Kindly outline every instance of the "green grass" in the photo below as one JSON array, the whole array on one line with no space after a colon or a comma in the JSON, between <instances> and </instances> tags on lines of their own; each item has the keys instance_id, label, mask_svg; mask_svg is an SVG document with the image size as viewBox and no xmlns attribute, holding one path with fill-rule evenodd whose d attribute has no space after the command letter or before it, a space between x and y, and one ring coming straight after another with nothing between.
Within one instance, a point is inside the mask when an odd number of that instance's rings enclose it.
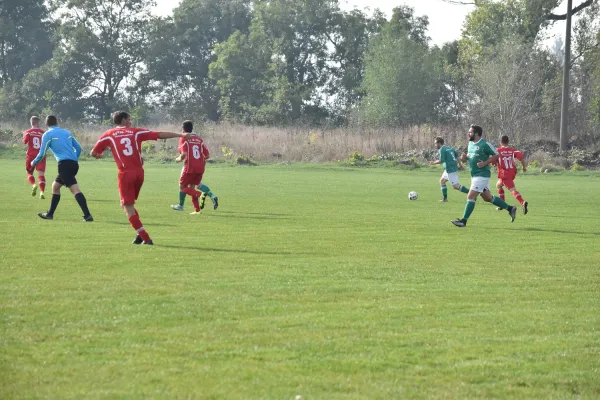
<instances>
[{"instance_id":1,"label":"green grass","mask_svg":"<svg viewBox=\"0 0 600 400\"><path fill-rule=\"evenodd\" d=\"M448 204L439 204L439 170L356 169L327 166L286 165L253 167L209 166L204 180L220 197L221 207L192 217L189 198L185 212L173 212L168 205L176 201L179 170L176 165L149 165L137 210L157 246L131 246L134 233L118 205L115 163L84 161L78 177L96 221L90 224L80 222L81 213L71 195L65 192L53 222L36 217L50 202L31 198L21 161L1 159L0 230L0 399L26 398L91 399L105 398L294 399L299 393L305 399L485 398L600 398L600 231L598 227L599 174L530 175L518 178L517 186L531 205L529 214L511 223L507 214L479 201L467 229L457 229L448 221L463 214L465 196L452 190ZM417 202L406 199L410 189L420 193ZM49 159L49 176L55 174L55 162Z\"/></svg>"}]
</instances>

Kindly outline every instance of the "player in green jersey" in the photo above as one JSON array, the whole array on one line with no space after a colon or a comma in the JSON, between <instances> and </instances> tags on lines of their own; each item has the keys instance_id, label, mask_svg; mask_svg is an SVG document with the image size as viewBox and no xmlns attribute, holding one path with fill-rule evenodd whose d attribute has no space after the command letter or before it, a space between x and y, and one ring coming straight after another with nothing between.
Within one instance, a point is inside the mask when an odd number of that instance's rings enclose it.
<instances>
[{"instance_id":1,"label":"player in green jersey","mask_svg":"<svg viewBox=\"0 0 600 400\"><path fill-rule=\"evenodd\" d=\"M430 162L430 165L435 165L442 164L444 171L440 180L442 195L440 202L447 202L447 189L446 182L450 181L454 189L467 194L470 191L459 183L458 175L458 171L463 169L462 163L458 159L458 155L455 149L449 146L444 145L444 139L441 137L436 137L434 143L437 149L439 149L439 160Z\"/></svg>"},{"instance_id":2,"label":"player in green jersey","mask_svg":"<svg viewBox=\"0 0 600 400\"><path fill-rule=\"evenodd\" d=\"M456 227L466 227L467 222L475 207L475 201L480 194L484 201L489 202L504 210L507 210L513 223L516 216L517 208L508 204L498 197L492 195L489 186L489 180L491 176L490 165L494 164L498 159L499 155L495 147L487 142L482 138L483 130L481 126L475 125L471 125L468 134L469 142L468 153L461 156L462 161L468 161L472 179L463 216L461 219L451 221Z\"/></svg>"}]
</instances>

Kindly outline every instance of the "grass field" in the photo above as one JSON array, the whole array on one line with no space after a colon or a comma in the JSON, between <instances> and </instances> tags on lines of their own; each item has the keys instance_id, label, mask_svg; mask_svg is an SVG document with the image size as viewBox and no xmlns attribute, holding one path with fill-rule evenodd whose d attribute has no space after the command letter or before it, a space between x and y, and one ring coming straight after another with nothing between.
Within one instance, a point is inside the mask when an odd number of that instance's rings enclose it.
<instances>
[{"instance_id":1,"label":"grass field","mask_svg":"<svg viewBox=\"0 0 600 400\"><path fill-rule=\"evenodd\" d=\"M206 209L201 216L189 216L191 203L188 198L186 212L173 212L168 205L176 201L179 169L174 165L148 165L138 210L156 246L131 246L134 233L118 205L115 164L111 161L83 161L78 177L96 222L81 223L81 213L71 195L65 192L54 221L41 220L35 213L46 210L49 202L31 198L21 161L0 159L2 178L0 196L0 305L1 309L0 398L98 399L103 398L293 399L300 395L305 399L492 398L600 398L600 233L598 213L600 174L532 175L518 178L517 185L530 204L530 213L511 224L507 214L479 201L467 229L457 229L448 221L462 215L465 196L451 190L449 204L439 204L439 169L411 171L295 165L249 167L209 166L204 180L219 195L219 210ZM417 202L406 199L410 189L420 193ZM49 159L49 175L54 176L57 166Z\"/></svg>"}]
</instances>

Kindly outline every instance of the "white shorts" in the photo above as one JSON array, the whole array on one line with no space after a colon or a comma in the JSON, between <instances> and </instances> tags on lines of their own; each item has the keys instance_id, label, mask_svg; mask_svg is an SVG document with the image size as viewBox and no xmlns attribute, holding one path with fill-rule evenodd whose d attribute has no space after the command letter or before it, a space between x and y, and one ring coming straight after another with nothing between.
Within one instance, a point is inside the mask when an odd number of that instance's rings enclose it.
<instances>
[{"instance_id":1,"label":"white shorts","mask_svg":"<svg viewBox=\"0 0 600 400\"><path fill-rule=\"evenodd\" d=\"M485 190L486 190L490 191L489 182L490 178L486 177L472 177L470 190L472 190L476 192L481 193Z\"/></svg>"},{"instance_id":2,"label":"white shorts","mask_svg":"<svg viewBox=\"0 0 600 400\"><path fill-rule=\"evenodd\" d=\"M442 179L444 179L448 181L453 185L455 185L459 183L458 174L457 172L447 173L445 170L442 176Z\"/></svg>"}]
</instances>

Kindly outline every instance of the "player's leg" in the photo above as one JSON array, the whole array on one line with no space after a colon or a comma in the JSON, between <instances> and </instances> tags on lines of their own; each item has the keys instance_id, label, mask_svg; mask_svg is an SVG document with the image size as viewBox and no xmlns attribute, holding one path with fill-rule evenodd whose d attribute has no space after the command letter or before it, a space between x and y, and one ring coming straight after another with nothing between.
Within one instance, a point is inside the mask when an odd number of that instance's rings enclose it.
<instances>
[{"instance_id":1,"label":"player's leg","mask_svg":"<svg viewBox=\"0 0 600 400\"><path fill-rule=\"evenodd\" d=\"M202 200L201 198L201 208L205 207L204 206L204 201L207 194L211 199L213 203L213 209L215 210L217 209L219 205L218 201L218 197L213 193L209 187L202 182L201 181L199 188L198 188L204 195Z\"/></svg>"},{"instance_id":2,"label":"player's leg","mask_svg":"<svg viewBox=\"0 0 600 400\"><path fill-rule=\"evenodd\" d=\"M497 184L496 182L496 187L498 191L498 196L499 194L500 199L505 200L505 193L503 187L504 187L502 179L498 179Z\"/></svg>"},{"instance_id":3,"label":"player's leg","mask_svg":"<svg viewBox=\"0 0 600 400\"><path fill-rule=\"evenodd\" d=\"M47 212L43 213L38 213L38 217L39 216L44 219L52 219L55 211L60 201L60 190L63 184L61 177L57 176L52 185L52 197L50 207Z\"/></svg>"},{"instance_id":4,"label":"player's leg","mask_svg":"<svg viewBox=\"0 0 600 400\"><path fill-rule=\"evenodd\" d=\"M61 162L62 168L59 164L59 172L61 175L62 180L64 184L71 192L74 196L83 213L83 221L88 222L92 222L93 218L88 208L86 199L83 193L80 190L76 178L79 168L78 162L69 160Z\"/></svg>"},{"instance_id":5,"label":"player's leg","mask_svg":"<svg viewBox=\"0 0 600 400\"><path fill-rule=\"evenodd\" d=\"M459 173L455 172L453 173L449 173L448 175L448 179L450 182L453 188L463 193L467 194L470 192L469 191L466 187L462 186L459 182L458 174Z\"/></svg>"},{"instance_id":6,"label":"player's leg","mask_svg":"<svg viewBox=\"0 0 600 400\"><path fill-rule=\"evenodd\" d=\"M31 158L27 157L25 161L26 167L27 179L29 183L32 187L31 194L34 198L37 192L37 187L34 175L33 174L34 169L31 165L31 161L33 161L33 158Z\"/></svg>"},{"instance_id":7,"label":"player's leg","mask_svg":"<svg viewBox=\"0 0 600 400\"><path fill-rule=\"evenodd\" d=\"M132 244L139 244L154 245L149 235L141 221L139 214L135 208L134 204L138 197L144 180L144 176L143 171L132 171L120 172L118 176L118 186L121 199L121 205L132 227L136 232L136 236Z\"/></svg>"},{"instance_id":8,"label":"player's leg","mask_svg":"<svg viewBox=\"0 0 600 400\"><path fill-rule=\"evenodd\" d=\"M510 181L510 187L508 184L506 189L513 193L512 194L519 203L521 205L522 209L524 215L528 213L528 204L523 198L519 191L515 188L514 181Z\"/></svg>"},{"instance_id":9,"label":"player's leg","mask_svg":"<svg viewBox=\"0 0 600 400\"><path fill-rule=\"evenodd\" d=\"M503 200L496 196L493 196L489 188L485 188L487 189L481 194L482 199L487 202L489 202L495 205L500 209L507 210L511 218L511 222L513 222L516 216L516 207L510 205Z\"/></svg>"},{"instance_id":10,"label":"player's leg","mask_svg":"<svg viewBox=\"0 0 600 400\"><path fill-rule=\"evenodd\" d=\"M182 190L186 194L192 197L192 200L194 208L194 214L200 213L201 209L199 202L199 197L203 194L195 189L199 180L199 174L185 174L181 179L182 184L186 186Z\"/></svg>"},{"instance_id":11,"label":"player's leg","mask_svg":"<svg viewBox=\"0 0 600 400\"><path fill-rule=\"evenodd\" d=\"M185 173L185 166L182 170L180 177L179 186L179 203L177 204L172 204L171 207L174 210L178 211L182 211L184 210L184 206L186 195L186 193L182 191L188 185L184 184L183 180Z\"/></svg>"},{"instance_id":12,"label":"player's leg","mask_svg":"<svg viewBox=\"0 0 600 400\"><path fill-rule=\"evenodd\" d=\"M447 195L448 191L447 188L446 183L448 180L448 175L446 171L445 170L441 178L440 179L440 186L442 194L442 200L441 198L440 202L447 202Z\"/></svg>"},{"instance_id":13,"label":"player's leg","mask_svg":"<svg viewBox=\"0 0 600 400\"><path fill-rule=\"evenodd\" d=\"M45 199L45 193L46 183L45 176L46 162L46 158L43 158L41 162L36 165L36 169L38 173L38 179L40 191L40 199Z\"/></svg>"},{"instance_id":14,"label":"player's leg","mask_svg":"<svg viewBox=\"0 0 600 400\"><path fill-rule=\"evenodd\" d=\"M467 222L475 208L476 200L479 195L483 195L486 190L489 191L488 182L488 178L480 177L473 177L471 182L471 186L469 192L467 196L467 200L462 218L455 220L450 221L456 226L459 227L466 227Z\"/></svg>"}]
</instances>

